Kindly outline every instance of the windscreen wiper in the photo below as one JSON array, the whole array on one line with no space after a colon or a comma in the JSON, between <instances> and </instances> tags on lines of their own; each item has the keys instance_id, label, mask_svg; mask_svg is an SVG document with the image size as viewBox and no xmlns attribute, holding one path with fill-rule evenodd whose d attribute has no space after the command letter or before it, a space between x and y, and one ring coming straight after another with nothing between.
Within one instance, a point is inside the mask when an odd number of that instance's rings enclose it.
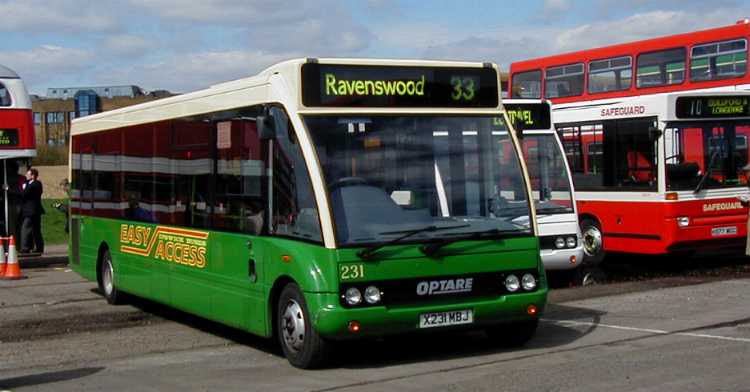
<instances>
[{"instance_id":1,"label":"windscreen wiper","mask_svg":"<svg viewBox=\"0 0 750 392\"><path fill-rule=\"evenodd\" d=\"M405 234L392 240L372 246L357 252L357 256L363 259L368 259L372 257L375 252L384 247L398 243L414 235L426 232L431 232L469 227L469 224L462 224L464 225L442 226L431 225L418 229L386 232L378 233L381 235L396 234L403 233Z\"/></svg>"},{"instance_id":2,"label":"windscreen wiper","mask_svg":"<svg viewBox=\"0 0 750 392\"><path fill-rule=\"evenodd\" d=\"M693 192L696 193L700 192L705 184L705 183L712 173L715 160L718 155L719 151L720 150L715 150L717 151L714 151L710 159L708 167L706 171L697 185Z\"/></svg>"},{"instance_id":3,"label":"windscreen wiper","mask_svg":"<svg viewBox=\"0 0 750 392\"><path fill-rule=\"evenodd\" d=\"M521 230L503 230L495 228L484 231L475 232L468 235L445 238L442 239L438 242L429 243L421 246L420 251L429 257L433 255L443 247L452 243L459 241L479 239L480 238L486 236L502 234L517 233L524 232Z\"/></svg>"}]
</instances>

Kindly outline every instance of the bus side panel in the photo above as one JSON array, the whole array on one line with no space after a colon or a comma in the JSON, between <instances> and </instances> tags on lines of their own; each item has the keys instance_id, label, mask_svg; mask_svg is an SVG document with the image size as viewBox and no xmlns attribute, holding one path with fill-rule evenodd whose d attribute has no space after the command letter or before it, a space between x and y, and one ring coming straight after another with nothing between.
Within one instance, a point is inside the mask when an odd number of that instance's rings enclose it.
<instances>
[{"instance_id":1,"label":"bus side panel","mask_svg":"<svg viewBox=\"0 0 750 392\"><path fill-rule=\"evenodd\" d=\"M87 279L93 281L97 281L97 273L96 269L97 265L98 253L100 242L95 240L95 236L91 235L86 235L86 233L96 231L92 223L91 225L92 218L81 216L74 216L73 219L79 221L78 225L71 225L71 228L79 227L79 234L78 251L80 264L70 263L72 269ZM71 247L76 245L71 243Z\"/></svg>"},{"instance_id":2,"label":"bus side panel","mask_svg":"<svg viewBox=\"0 0 750 392\"><path fill-rule=\"evenodd\" d=\"M250 276L250 261L255 260L256 274L260 273L259 267L262 263L254 259L261 259L264 252L263 246L255 243L255 238L243 235L217 232L208 233L204 267L200 266L200 257L197 265L192 265L187 260L170 262L169 288L171 305L189 312L245 330L262 335L265 334L265 324L264 299L262 286ZM250 241L252 249L247 245Z\"/></svg>"},{"instance_id":3,"label":"bus side panel","mask_svg":"<svg viewBox=\"0 0 750 392\"><path fill-rule=\"evenodd\" d=\"M315 307L316 301L311 293L338 293L338 278L337 251L324 248L320 245L280 238L263 238L262 240L266 245L264 249L265 256L263 267L263 273L260 278L266 288L265 292L264 303L268 304L268 315L276 311L276 305L273 301L271 290L278 279L283 277L292 280L299 286L306 298L312 314L317 314ZM268 317L266 325L267 336L273 332L272 317Z\"/></svg>"},{"instance_id":4,"label":"bus side panel","mask_svg":"<svg viewBox=\"0 0 750 392\"><path fill-rule=\"evenodd\" d=\"M604 249L608 251L650 254L658 254L666 252L666 238L664 237L666 221L664 203L633 201L595 201L577 200L578 211L581 216L590 215L596 217L600 223L603 234Z\"/></svg>"}]
</instances>

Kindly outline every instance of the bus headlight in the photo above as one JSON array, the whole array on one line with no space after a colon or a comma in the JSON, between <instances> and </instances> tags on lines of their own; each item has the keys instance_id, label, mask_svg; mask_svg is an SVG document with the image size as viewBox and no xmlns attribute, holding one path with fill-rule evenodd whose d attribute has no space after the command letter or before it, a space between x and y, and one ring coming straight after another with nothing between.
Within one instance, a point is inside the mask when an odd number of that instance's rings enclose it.
<instances>
[{"instance_id":1,"label":"bus headlight","mask_svg":"<svg viewBox=\"0 0 750 392\"><path fill-rule=\"evenodd\" d=\"M557 249L561 249L565 247L566 242L564 238L562 237L557 237L555 240L555 246Z\"/></svg>"},{"instance_id":2,"label":"bus headlight","mask_svg":"<svg viewBox=\"0 0 750 392\"><path fill-rule=\"evenodd\" d=\"M360 290L355 287L351 287L346 290L345 295L345 300L348 305L357 305L361 303L362 301L362 295L360 291Z\"/></svg>"},{"instance_id":3,"label":"bus headlight","mask_svg":"<svg viewBox=\"0 0 750 392\"><path fill-rule=\"evenodd\" d=\"M506 289L510 292L514 292L518 290L520 286L520 284L519 280L517 276L511 274L506 277L505 281L505 285Z\"/></svg>"},{"instance_id":4,"label":"bus headlight","mask_svg":"<svg viewBox=\"0 0 750 392\"><path fill-rule=\"evenodd\" d=\"M371 304L375 304L381 301L381 295L380 291L377 287L373 286L370 286L365 289L364 298L367 303Z\"/></svg>"},{"instance_id":5,"label":"bus headlight","mask_svg":"<svg viewBox=\"0 0 750 392\"><path fill-rule=\"evenodd\" d=\"M677 220L679 226L681 227L685 227L689 226L690 222L690 221L689 217L678 217Z\"/></svg>"},{"instance_id":6,"label":"bus headlight","mask_svg":"<svg viewBox=\"0 0 750 392\"><path fill-rule=\"evenodd\" d=\"M577 240L576 238L571 236L566 238L566 244L568 248L575 248L577 244Z\"/></svg>"},{"instance_id":7,"label":"bus headlight","mask_svg":"<svg viewBox=\"0 0 750 392\"><path fill-rule=\"evenodd\" d=\"M535 289L537 285L536 279L535 278L532 274L528 273L527 273L522 276L521 283L522 287L527 291L531 291Z\"/></svg>"}]
</instances>

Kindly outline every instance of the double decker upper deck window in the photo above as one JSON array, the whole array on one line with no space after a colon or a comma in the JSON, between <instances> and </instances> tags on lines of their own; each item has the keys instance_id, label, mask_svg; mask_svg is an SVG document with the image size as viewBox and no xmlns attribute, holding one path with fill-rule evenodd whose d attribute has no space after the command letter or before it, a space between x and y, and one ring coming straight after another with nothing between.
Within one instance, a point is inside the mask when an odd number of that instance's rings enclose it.
<instances>
[{"instance_id":1,"label":"double decker upper deck window","mask_svg":"<svg viewBox=\"0 0 750 392\"><path fill-rule=\"evenodd\" d=\"M517 73L512 76L512 90L511 94L512 98L541 99L541 78L542 74L540 70L532 70L534 71L521 72Z\"/></svg>"},{"instance_id":2,"label":"double decker upper deck window","mask_svg":"<svg viewBox=\"0 0 750 392\"><path fill-rule=\"evenodd\" d=\"M637 87L641 88L680 84L684 81L685 75L685 62L686 52L685 48L676 48L653 52L640 55L637 60Z\"/></svg>"},{"instance_id":3,"label":"double decker upper deck window","mask_svg":"<svg viewBox=\"0 0 750 392\"><path fill-rule=\"evenodd\" d=\"M588 89L589 93L596 93L625 90L630 88L632 81L632 58L628 56L592 61L589 64Z\"/></svg>"},{"instance_id":4,"label":"double decker upper deck window","mask_svg":"<svg viewBox=\"0 0 750 392\"><path fill-rule=\"evenodd\" d=\"M547 68L545 76L545 98L560 98L564 97L577 96L582 94L584 89L584 68L583 63L576 63L576 64Z\"/></svg>"},{"instance_id":5,"label":"double decker upper deck window","mask_svg":"<svg viewBox=\"0 0 750 392\"><path fill-rule=\"evenodd\" d=\"M747 68L747 40L743 39L737 39L735 40L725 41L695 46L691 49L690 80L697 81L715 80L739 77L745 75Z\"/></svg>"}]
</instances>

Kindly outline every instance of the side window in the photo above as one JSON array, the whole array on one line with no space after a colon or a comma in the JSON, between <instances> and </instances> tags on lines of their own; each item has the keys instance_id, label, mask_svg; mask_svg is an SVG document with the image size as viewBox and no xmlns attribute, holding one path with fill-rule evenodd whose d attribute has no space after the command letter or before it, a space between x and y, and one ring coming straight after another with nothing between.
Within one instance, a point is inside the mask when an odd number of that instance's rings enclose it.
<instances>
[{"instance_id":1,"label":"side window","mask_svg":"<svg viewBox=\"0 0 750 392\"><path fill-rule=\"evenodd\" d=\"M583 63L548 68L545 74L545 98L560 98L564 97L577 96L583 94L584 84L584 68Z\"/></svg>"},{"instance_id":2,"label":"side window","mask_svg":"<svg viewBox=\"0 0 750 392\"><path fill-rule=\"evenodd\" d=\"M71 167L72 171L71 186L71 213L76 214L91 215L93 207L93 191L94 187L93 162L94 135L90 134L85 134L73 137L72 142L72 146ZM16 182L19 183L20 175ZM8 181L13 183L13 178Z\"/></svg>"},{"instance_id":3,"label":"side window","mask_svg":"<svg viewBox=\"0 0 750 392\"><path fill-rule=\"evenodd\" d=\"M589 93L595 93L625 90L631 88L632 74L632 61L630 56L624 56L615 58L593 61L589 63L588 84L588 89Z\"/></svg>"},{"instance_id":4,"label":"side window","mask_svg":"<svg viewBox=\"0 0 750 392\"><path fill-rule=\"evenodd\" d=\"M266 156L258 134L256 117L262 114L261 107L253 107L232 111L220 112L209 116L216 153L214 163L215 176L212 187L214 195L210 203L212 215L210 227L217 230L258 235L265 232L267 210Z\"/></svg>"},{"instance_id":5,"label":"side window","mask_svg":"<svg viewBox=\"0 0 750 392\"><path fill-rule=\"evenodd\" d=\"M540 70L535 70L533 71L523 72L517 73L512 76L512 89L511 98L520 98L537 99L541 98L541 80L542 74Z\"/></svg>"},{"instance_id":6,"label":"side window","mask_svg":"<svg viewBox=\"0 0 750 392\"><path fill-rule=\"evenodd\" d=\"M308 172L299 143L285 112L280 107L273 107L270 111L276 129L276 138L274 144L273 165L273 210L272 225L273 233L277 235L294 237L321 242L322 238L318 212Z\"/></svg>"},{"instance_id":7,"label":"side window","mask_svg":"<svg viewBox=\"0 0 750 392\"><path fill-rule=\"evenodd\" d=\"M652 119L625 120L609 121L604 124L604 138L602 148L602 161L604 176L604 184L609 190L618 191L646 190L655 191L657 186L656 141L650 139L648 128L654 124Z\"/></svg>"},{"instance_id":8,"label":"side window","mask_svg":"<svg viewBox=\"0 0 750 392\"><path fill-rule=\"evenodd\" d=\"M741 77L747 72L747 42L744 38L739 40L726 41L694 46L691 51L690 78L694 81L702 81Z\"/></svg>"},{"instance_id":9,"label":"side window","mask_svg":"<svg viewBox=\"0 0 750 392\"><path fill-rule=\"evenodd\" d=\"M154 163L155 159L154 150L154 127L149 124L122 129L125 133L121 161L121 171L123 178L123 202L125 206L123 213L125 219L149 223L154 223L158 220L156 214L158 207L156 200L154 181Z\"/></svg>"},{"instance_id":10,"label":"side window","mask_svg":"<svg viewBox=\"0 0 750 392\"><path fill-rule=\"evenodd\" d=\"M683 47L661 51L648 53L640 55L637 60L637 87L640 88L679 84L683 82L685 78L685 63L686 51Z\"/></svg>"},{"instance_id":11,"label":"side window","mask_svg":"<svg viewBox=\"0 0 750 392\"><path fill-rule=\"evenodd\" d=\"M11 106L12 102L10 94L10 93L6 87L1 83L0 84L0 106L3 107Z\"/></svg>"},{"instance_id":12,"label":"side window","mask_svg":"<svg viewBox=\"0 0 750 392\"><path fill-rule=\"evenodd\" d=\"M211 179L214 172L211 124L203 119L198 117L173 120L156 125L157 133L168 133L170 150L167 170L172 176L172 221L174 225L209 229L211 207L210 200Z\"/></svg>"},{"instance_id":13,"label":"side window","mask_svg":"<svg viewBox=\"0 0 750 392\"><path fill-rule=\"evenodd\" d=\"M602 144L603 136L601 123L589 124L562 125L557 128L558 134L563 144L563 146L572 174L575 187L581 190L600 190L604 183L604 177L602 165L603 157Z\"/></svg>"},{"instance_id":14,"label":"side window","mask_svg":"<svg viewBox=\"0 0 750 392\"><path fill-rule=\"evenodd\" d=\"M122 149L121 140L122 130L112 130L98 133L94 135L93 175L92 179L94 207L93 215L111 218L119 218L123 215L120 207L121 193L121 182L120 161L119 157Z\"/></svg>"}]
</instances>

